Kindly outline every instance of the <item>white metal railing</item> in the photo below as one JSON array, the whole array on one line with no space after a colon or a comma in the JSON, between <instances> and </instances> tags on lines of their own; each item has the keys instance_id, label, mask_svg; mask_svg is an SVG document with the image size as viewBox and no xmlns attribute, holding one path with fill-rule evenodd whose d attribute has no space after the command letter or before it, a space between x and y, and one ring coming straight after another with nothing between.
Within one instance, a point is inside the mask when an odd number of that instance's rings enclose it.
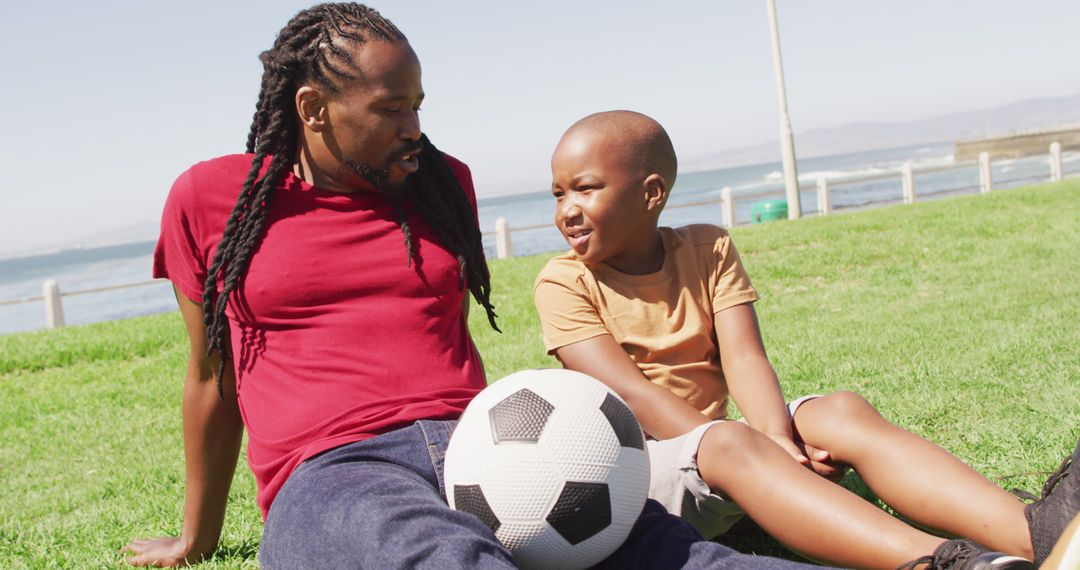
<instances>
[{"instance_id":1,"label":"white metal railing","mask_svg":"<svg viewBox=\"0 0 1080 570\"><path fill-rule=\"evenodd\" d=\"M46 328L52 329L61 327L65 325L62 297L66 297L111 291L160 284L165 280L155 280L85 289L62 293L55 279L46 279L42 285L42 295L4 301L0 301L0 306L13 305L32 302L44 301Z\"/></svg>"},{"instance_id":2,"label":"white metal railing","mask_svg":"<svg viewBox=\"0 0 1080 570\"><path fill-rule=\"evenodd\" d=\"M915 170L911 161L904 163L899 172L889 173L831 181L823 177L816 180L817 204L817 215L833 214L832 191L838 187L883 180L895 180L899 174L902 187L902 203L913 204L917 199L915 175L939 172L978 165L979 183L977 187L968 186L939 189L922 195L951 193L978 189L981 194L991 192L994 187L991 164L988 154L984 152L980 156L978 162L968 161L945 166L922 168ZM67 297L159 284L164 280L156 280L63 292L54 279L47 279L42 286L42 295L0 302L0 306L44 301L46 325L50 329L65 326L62 298ZM513 257L511 233L552 227L549 223L511 228L505 216L496 220L495 231L481 232L486 236L495 235L496 254L499 259ZM721 204L721 214L724 226L731 227L736 225L735 201L731 187L723 187L720 200L708 200L667 206L667 209L698 207L704 205ZM1049 181L1061 181L1066 173L1063 168L1061 144L1054 142L1049 146L1050 168ZM779 194L778 190L764 190L741 195L740 200L754 200ZM879 200L844 207L859 208L896 200ZM1044 178L1030 178L1033 183Z\"/></svg>"},{"instance_id":3,"label":"white metal railing","mask_svg":"<svg viewBox=\"0 0 1080 570\"><path fill-rule=\"evenodd\" d=\"M831 191L837 187L883 180L894 180L899 176L901 181L902 199L903 204L913 204L917 198L915 175L946 171L978 165L979 183L977 187L968 186L940 189L922 195L943 194L978 189L981 194L993 191L994 183L989 154L983 151L977 162L965 161L948 165L915 169L912 161L904 162L900 171L832 181L822 177L816 181L818 215L828 215L834 212ZM495 231L481 232L487 236L494 235L496 240L496 254L499 259L513 257L511 233L551 227L551 224L540 224L511 228L506 218L501 217L496 220ZM735 212L735 201L730 187L723 187L720 200L710 200L666 206L670 209L696 207L704 205L721 204L723 226L730 227L736 225ZM1050 169L1049 180L1053 182L1061 181L1064 177L1061 145L1057 141L1049 145ZM778 190L765 190L741 195L740 200L754 200L779 194ZM849 208L867 206L881 202L892 202L893 200L866 202ZM1032 178L1032 183L1046 178Z\"/></svg>"}]
</instances>

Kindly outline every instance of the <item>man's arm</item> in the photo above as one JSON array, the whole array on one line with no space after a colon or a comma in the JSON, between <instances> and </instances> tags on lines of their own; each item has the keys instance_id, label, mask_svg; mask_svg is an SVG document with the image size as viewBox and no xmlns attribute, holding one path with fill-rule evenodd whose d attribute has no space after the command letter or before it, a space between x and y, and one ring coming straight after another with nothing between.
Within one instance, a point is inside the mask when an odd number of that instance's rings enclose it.
<instances>
[{"instance_id":1,"label":"man's arm","mask_svg":"<svg viewBox=\"0 0 1080 570\"><path fill-rule=\"evenodd\" d=\"M584 373L600 380L625 400L641 424L645 432L657 439L669 439L687 433L696 427L709 421L707 417L668 389L650 382L611 335L605 334L563 346L555 350L556 356L566 368Z\"/></svg>"},{"instance_id":2,"label":"man's arm","mask_svg":"<svg viewBox=\"0 0 1080 570\"><path fill-rule=\"evenodd\" d=\"M134 540L124 548L133 554L125 560L135 566L178 566L202 560L216 549L224 521L227 498L240 450L243 427L237 404L234 373L228 365L222 379L224 398L219 400L216 383L220 355L206 356L208 344L201 305L176 291L176 295L189 337L191 350L183 392L183 425L186 468L184 519L181 536Z\"/></svg>"}]
</instances>

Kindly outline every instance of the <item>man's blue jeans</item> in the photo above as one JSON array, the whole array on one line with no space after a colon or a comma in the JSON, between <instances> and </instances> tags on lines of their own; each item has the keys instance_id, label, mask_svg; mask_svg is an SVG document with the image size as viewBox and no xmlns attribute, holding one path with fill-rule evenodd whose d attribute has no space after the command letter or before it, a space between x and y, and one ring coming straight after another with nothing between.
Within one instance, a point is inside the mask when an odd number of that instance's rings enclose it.
<instances>
[{"instance_id":1,"label":"man's blue jeans","mask_svg":"<svg viewBox=\"0 0 1080 570\"><path fill-rule=\"evenodd\" d=\"M444 454L454 422L424 421L374 438L329 450L302 463L290 476L275 499L268 514L260 551L260 564L269 570L311 568L368 568L380 570L399 568L514 568L512 557L482 522L474 516L447 508L442 477ZM639 568L791 569L811 567L777 559L742 555L722 545L704 540L692 527L650 499L626 542L599 567L616 569Z\"/></svg>"}]
</instances>

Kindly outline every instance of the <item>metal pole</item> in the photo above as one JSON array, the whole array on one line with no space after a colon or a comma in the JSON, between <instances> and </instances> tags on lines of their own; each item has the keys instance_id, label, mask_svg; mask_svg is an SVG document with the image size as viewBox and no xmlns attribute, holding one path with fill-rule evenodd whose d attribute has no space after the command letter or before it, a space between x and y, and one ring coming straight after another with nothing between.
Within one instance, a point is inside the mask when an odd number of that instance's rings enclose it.
<instances>
[{"instance_id":1,"label":"metal pole","mask_svg":"<svg viewBox=\"0 0 1080 570\"><path fill-rule=\"evenodd\" d=\"M786 92L783 71L779 35L776 13L775 0L767 0L773 50L775 71L777 80L780 120L780 139L789 219L797 219L801 217L801 207L793 138L786 98Z\"/></svg>"}]
</instances>

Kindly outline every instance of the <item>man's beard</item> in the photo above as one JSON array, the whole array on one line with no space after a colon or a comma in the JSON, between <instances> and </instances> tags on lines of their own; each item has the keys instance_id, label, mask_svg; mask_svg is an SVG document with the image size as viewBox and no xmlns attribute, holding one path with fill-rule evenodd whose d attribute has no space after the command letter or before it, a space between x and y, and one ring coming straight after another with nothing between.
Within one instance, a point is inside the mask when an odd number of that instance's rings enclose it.
<instances>
[{"instance_id":1,"label":"man's beard","mask_svg":"<svg viewBox=\"0 0 1080 570\"><path fill-rule=\"evenodd\" d=\"M399 189L396 186L391 188L388 184L389 178L389 163L384 164L381 168L375 169L367 164L352 160L345 159L345 162L354 172L368 181L378 190L385 192L392 193Z\"/></svg>"},{"instance_id":2,"label":"man's beard","mask_svg":"<svg viewBox=\"0 0 1080 570\"><path fill-rule=\"evenodd\" d=\"M357 174L371 183L379 191L394 197L401 197L404 193L408 178L399 183L390 184L390 165L397 159L411 154L418 155L423 149L424 144L420 141L414 141L398 151L383 163L381 167L377 169L363 162L346 158L344 161L347 166Z\"/></svg>"}]
</instances>

